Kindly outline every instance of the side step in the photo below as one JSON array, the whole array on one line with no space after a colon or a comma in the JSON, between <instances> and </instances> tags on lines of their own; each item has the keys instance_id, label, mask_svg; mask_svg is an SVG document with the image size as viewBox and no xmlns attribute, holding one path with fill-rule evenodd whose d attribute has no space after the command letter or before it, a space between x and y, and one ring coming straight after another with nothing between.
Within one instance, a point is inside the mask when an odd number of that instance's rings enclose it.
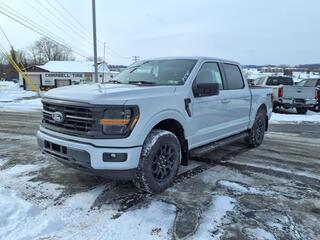
<instances>
[{"instance_id":1,"label":"side step","mask_svg":"<svg viewBox=\"0 0 320 240\"><path fill-rule=\"evenodd\" d=\"M190 151L190 155L194 157L203 155L216 149L222 146L227 145L236 141L238 141L246 137L248 133L246 132L244 132L237 134L214 142L213 142L197 148L193 149Z\"/></svg>"}]
</instances>

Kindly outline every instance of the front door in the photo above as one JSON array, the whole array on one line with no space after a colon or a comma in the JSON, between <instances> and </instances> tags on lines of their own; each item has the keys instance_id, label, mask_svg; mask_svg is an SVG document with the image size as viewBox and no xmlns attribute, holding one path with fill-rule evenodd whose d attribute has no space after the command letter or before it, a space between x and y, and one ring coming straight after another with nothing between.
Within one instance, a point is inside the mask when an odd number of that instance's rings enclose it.
<instances>
[{"instance_id":1,"label":"front door","mask_svg":"<svg viewBox=\"0 0 320 240\"><path fill-rule=\"evenodd\" d=\"M211 142L219 138L225 134L225 130L226 122L225 115L226 111L225 110L227 102L223 102L226 97L226 91L224 91L224 84L222 79L222 75L218 64L214 62L205 62L200 69L193 83L193 87L198 83L219 83L220 87L220 91L218 95L210 96L206 96L198 97L194 96L191 101L191 107L192 113L191 117L192 125L192 136L189 141L190 147L192 148L203 145L207 143Z\"/></svg>"}]
</instances>

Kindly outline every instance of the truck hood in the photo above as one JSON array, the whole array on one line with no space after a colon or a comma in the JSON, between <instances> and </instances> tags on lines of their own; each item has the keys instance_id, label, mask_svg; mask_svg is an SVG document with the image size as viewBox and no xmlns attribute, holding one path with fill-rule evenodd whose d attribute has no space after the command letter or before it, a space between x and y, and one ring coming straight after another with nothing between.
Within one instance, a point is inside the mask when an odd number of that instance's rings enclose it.
<instances>
[{"instance_id":1,"label":"truck hood","mask_svg":"<svg viewBox=\"0 0 320 240\"><path fill-rule=\"evenodd\" d=\"M141 86L129 84L99 84L83 84L64 87L56 88L49 91L42 96L45 98L58 99L62 100L83 102L93 104L124 104L127 100L138 99L171 94L175 91L176 87L174 86Z\"/></svg>"}]
</instances>

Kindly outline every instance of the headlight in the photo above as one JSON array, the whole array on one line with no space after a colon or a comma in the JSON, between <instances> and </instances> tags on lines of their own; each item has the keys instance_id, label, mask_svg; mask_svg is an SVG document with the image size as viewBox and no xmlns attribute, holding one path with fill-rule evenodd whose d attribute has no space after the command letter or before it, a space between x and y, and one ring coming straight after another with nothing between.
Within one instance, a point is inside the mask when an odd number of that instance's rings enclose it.
<instances>
[{"instance_id":1,"label":"headlight","mask_svg":"<svg viewBox=\"0 0 320 240\"><path fill-rule=\"evenodd\" d=\"M133 129L137 122L139 118L139 108L136 106L117 106L113 107L110 107L104 111L104 118L99 121L103 126L103 133L106 135L118 137L125 137L129 135Z\"/></svg>"}]
</instances>

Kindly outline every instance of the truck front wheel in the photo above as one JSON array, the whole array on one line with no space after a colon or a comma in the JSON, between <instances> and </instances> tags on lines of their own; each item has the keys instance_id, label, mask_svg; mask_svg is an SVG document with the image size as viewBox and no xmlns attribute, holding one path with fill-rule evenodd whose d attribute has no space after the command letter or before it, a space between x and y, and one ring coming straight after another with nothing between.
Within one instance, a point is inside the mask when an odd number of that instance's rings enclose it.
<instances>
[{"instance_id":1,"label":"truck front wheel","mask_svg":"<svg viewBox=\"0 0 320 240\"><path fill-rule=\"evenodd\" d=\"M139 165L136 172L134 179L134 184L139 188L150 193L159 193L163 191L172 185L175 178L178 172L181 160L181 149L179 141L177 137L172 133L166 130L154 129L149 134L144 142L140 158Z\"/></svg>"}]
</instances>

